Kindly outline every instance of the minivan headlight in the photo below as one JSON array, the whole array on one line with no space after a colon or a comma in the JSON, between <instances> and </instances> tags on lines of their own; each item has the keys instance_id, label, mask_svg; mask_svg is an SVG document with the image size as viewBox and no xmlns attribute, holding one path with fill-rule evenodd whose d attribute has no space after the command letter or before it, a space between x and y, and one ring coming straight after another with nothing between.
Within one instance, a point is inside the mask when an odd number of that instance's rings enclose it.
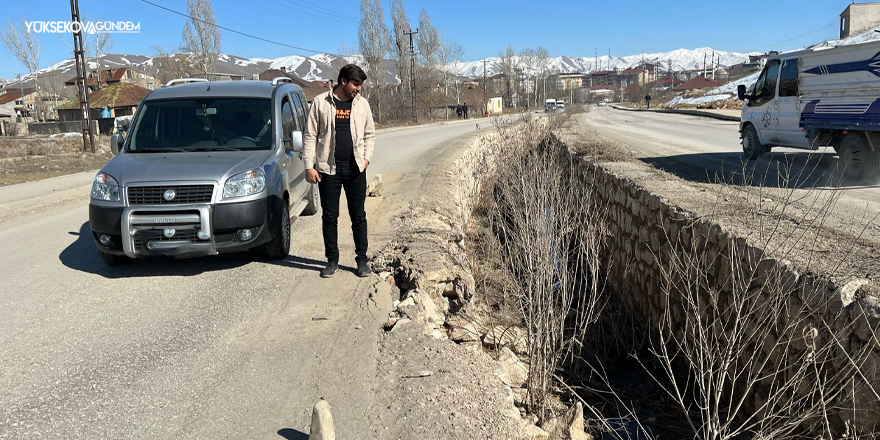
<instances>
[{"instance_id":1,"label":"minivan headlight","mask_svg":"<svg viewBox=\"0 0 880 440\"><path fill-rule=\"evenodd\" d=\"M223 197L228 198L239 197L257 194L265 190L266 186L266 173L261 169L253 169L235 175L229 178L224 185Z\"/></svg>"},{"instance_id":2,"label":"minivan headlight","mask_svg":"<svg viewBox=\"0 0 880 440\"><path fill-rule=\"evenodd\" d=\"M100 172L96 176L93 182L91 194L91 199L106 201L120 201L119 185L117 181L111 176L105 173Z\"/></svg>"}]
</instances>

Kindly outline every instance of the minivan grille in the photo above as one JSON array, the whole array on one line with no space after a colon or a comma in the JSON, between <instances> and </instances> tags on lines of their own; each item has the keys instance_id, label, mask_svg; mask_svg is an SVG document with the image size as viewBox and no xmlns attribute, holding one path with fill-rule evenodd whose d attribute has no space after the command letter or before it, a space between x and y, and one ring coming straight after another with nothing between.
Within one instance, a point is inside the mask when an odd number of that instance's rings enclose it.
<instances>
[{"instance_id":1,"label":"minivan grille","mask_svg":"<svg viewBox=\"0 0 880 440\"><path fill-rule=\"evenodd\" d=\"M128 195L129 205L150 205L173 204L206 203L211 203L214 185L172 185L168 186L128 187ZM163 196L167 190L173 190L176 196L171 200L166 200Z\"/></svg>"}]
</instances>

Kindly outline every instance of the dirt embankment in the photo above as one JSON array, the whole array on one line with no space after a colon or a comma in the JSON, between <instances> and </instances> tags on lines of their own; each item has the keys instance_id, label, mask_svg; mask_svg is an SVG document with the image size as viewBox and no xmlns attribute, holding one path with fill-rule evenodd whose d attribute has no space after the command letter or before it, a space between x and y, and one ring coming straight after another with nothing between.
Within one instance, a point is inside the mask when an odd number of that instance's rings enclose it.
<instances>
[{"instance_id":1,"label":"dirt embankment","mask_svg":"<svg viewBox=\"0 0 880 440\"><path fill-rule=\"evenodd\" d=\"M99 136L95 137L96 152L84 152L82 138L79 134L65 135L9 137L0 137L0 186L29 182L96 169L104 165L112 156L109 147L109 137Z\"/></svg>"}]
</instances>

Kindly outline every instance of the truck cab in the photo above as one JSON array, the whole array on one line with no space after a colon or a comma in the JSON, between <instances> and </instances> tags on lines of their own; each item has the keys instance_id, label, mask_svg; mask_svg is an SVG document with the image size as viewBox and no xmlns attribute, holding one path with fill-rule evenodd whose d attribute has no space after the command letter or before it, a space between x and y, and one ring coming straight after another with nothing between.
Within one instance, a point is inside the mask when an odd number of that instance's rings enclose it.
<instances>
[{"instance_id":1,"label":"truck cab","mask_svg":"<svg viewBox=\"0 0 880 440\"><path fill-rule=\"evenodd\" d=\"M750 160L754 160L774 146L813 150L831 146L840 155L839 167L848 178L858 180L879 175L877 150L880 145L880 70L875 68L880 58L880 41L828 48L816 48L774 55L768 61L751 89L741 84L738 89L739 98L745 100L741 115L740 130L744 155Z\"/></svg>"},{"instance_id":2,"label":"truck cab","mask_svg":"<svg viewBox=\"0 0 880 440\"><path fill-rule=\"evenodd\" d=\"M557 107L557 103L556 99L546 99L545 104L545 112L550 112L555 111Z\"/></svg>"}]
</instances>

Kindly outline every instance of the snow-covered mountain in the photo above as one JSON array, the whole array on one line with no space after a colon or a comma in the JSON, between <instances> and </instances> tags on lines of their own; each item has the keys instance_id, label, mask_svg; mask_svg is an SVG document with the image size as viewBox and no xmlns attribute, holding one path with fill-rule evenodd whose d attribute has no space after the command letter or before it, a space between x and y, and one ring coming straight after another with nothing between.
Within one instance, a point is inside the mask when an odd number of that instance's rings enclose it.
<instances>
[{"instance_id":1,"label":"snow-covered mountain","mask_svg":"<svg viewBox=\"0 0 880 440\"><path fill-rule=\"evenodd\" d=\"M566 56L551 58L548 65L548 69L551 74L562 73L588 73L599 70L620 70L638 66L644 63L658 64L663 71L668 69L676 71L701 69L704 64L711 66L714 54L716 64L723 66L730 66L748 61L748 56L756 53L739 53L719 51L708 47L690 50L680 49L669 52L633 55L618 57L604 55L597 57L580 57L574 58ZM483 60L457 63L450 68L456 75L474 78L483 76L484 65ZM497 57L486 58L486 76L492 76L501 72L501 59ZM515 56L514 61L521 64L523 60ZM533 74L537 72L527 70L528 74Z\"/></svg>"},{"instance_id":2,"label":"snow-covered mountain","mask_svg":"<svg viewBox=\"0 0 880 440\"><path fill-rule=\"evenodd\" d=\"M662 72L669 69L676 71L701 69L705 63L711 65L714 53L715 61L719 66L729 66L748 61L748 56L759 52L745 53L725 52L706 47L691 50L680 49L669 52L642 54L614 57L604 55L597 57L577 57L561 56L549 59L548 70L552 73L588 73L598 70L626 69L648 62L659 65ZM353 62L363 66L363 58L357 55L345 57L326 53L321 53L311 56L293 55L271 59L261 58L248 58L232 55L219 55L215 65L215 72L241 75L248 79L270 68L283 69L307 81L325 81L333 79L343 65ZM448 66L451 72L462 78L480 78L485 74L490 77L501 72L501 58L492 57L485 60L453 63ZM154 57L141 55L119 54L109 54L102 57L102 65L107 68L126 67L152 74L156 72L154 65ZM44 77L50 77L63 82L75 75L75 64L72 57L40 70L39 74ZM834 46L880 40L880 34L872 29L862 34L843 40L828 40L814 46ZM400 79L393 60L382 60L381 69L386 84L400 84ZM5 83L5 87L18 86L16 79L0 80L0 85ZM26 87L33 85L31 74L22 78ZM534 68L523 67L527 74L535 74ZM515 56L515 62L523 61Z\"/></svg>"}]
</instances>

